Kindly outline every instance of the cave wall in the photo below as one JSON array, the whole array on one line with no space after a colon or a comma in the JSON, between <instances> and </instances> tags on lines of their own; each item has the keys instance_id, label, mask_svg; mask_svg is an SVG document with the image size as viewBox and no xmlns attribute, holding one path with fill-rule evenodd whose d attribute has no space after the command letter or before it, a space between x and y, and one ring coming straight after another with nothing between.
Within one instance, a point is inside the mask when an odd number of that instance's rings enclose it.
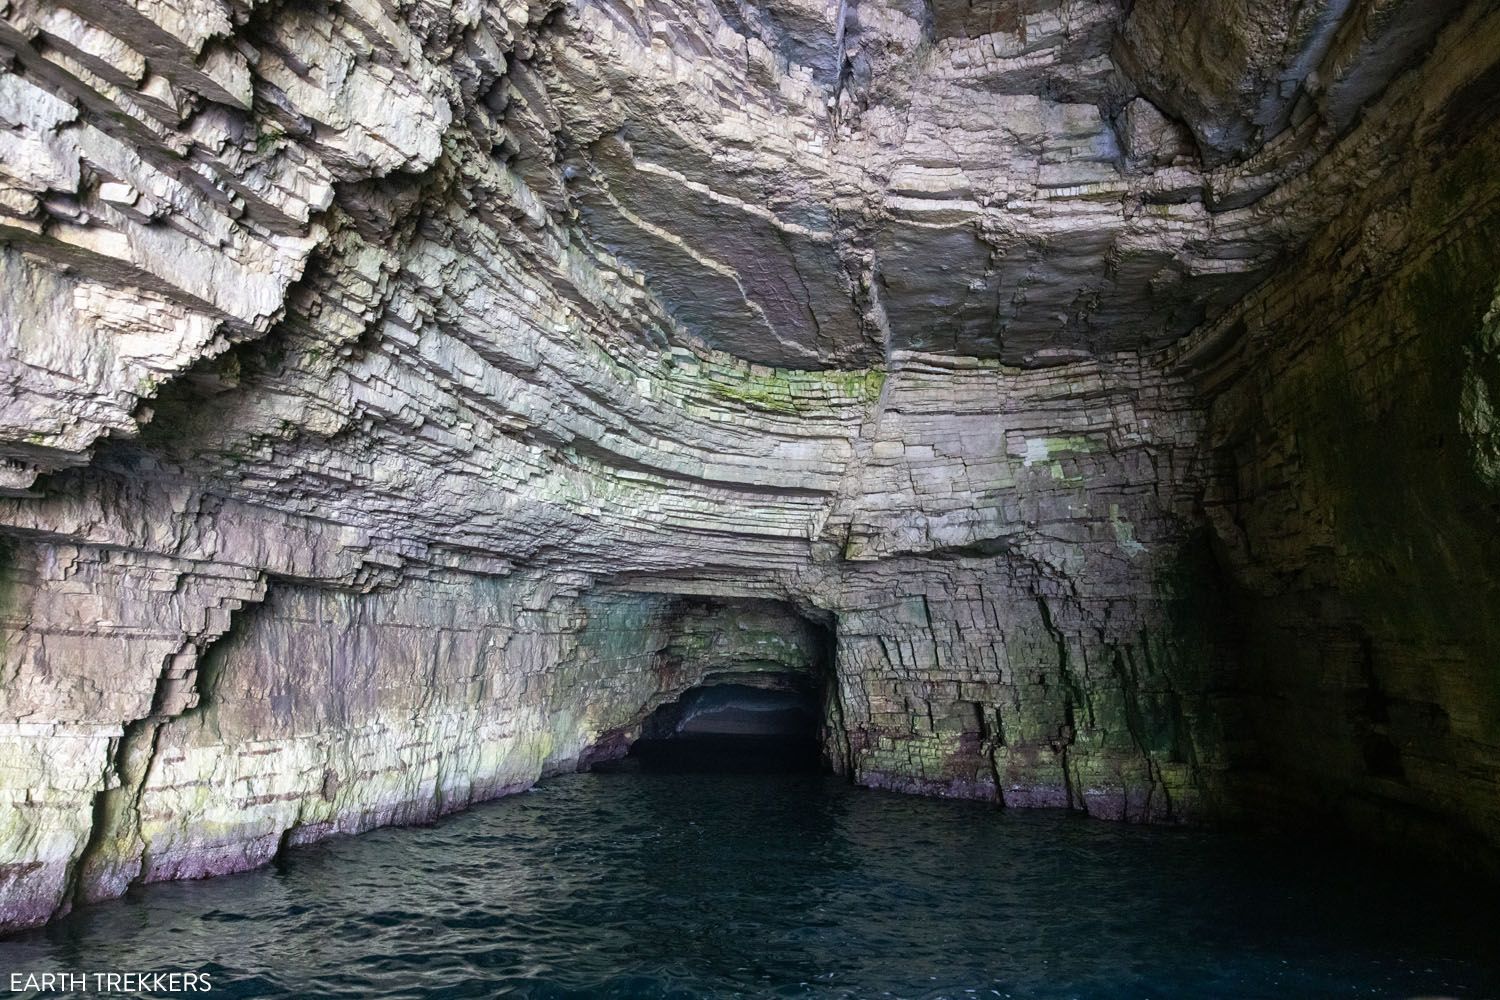
<instances>
[{"instance_id":1,"label":"cave wall","mask_svg":"<svg viewBox=\"0 0 1500 1000\"><path fill-rule=\"evenodd\" d=\"M726 683L805 689L821 696L828 684L832 641L828 628L832 620L828 614L805 604L801 611L789 603L763 599L679 598L661 649L659 671L675 683L685 678L696 678L696 682Z\"/></svg>"},{"instance_id":2,"label":"cave wall","mask_svg":"<svg viewBox=\"0 0 1500 1000\"><path fill-rule=\"evenodd\" d=\"M191 877L241 870L263 863L283 847L391 823L419 822L529 786L541 775L569 769L611 729L628 728L659 696L672 692L652 668L669 599L576 599L529 580L461 577L411 582L391 591L356 595L294 586L274 588L215 648L204 666L199 707L128 732L116 753L150 755L133 775L122 766L121 800L105 800L76 875L82 899L116 895L131 881Z\"/></svg>"},{"instance_id":3,"label":"cave wall","mask_svg":"<svg viewBox=\"0 0 1500 1000\"><path fill-rule=\"evenodd\" d=\"M1216 790L1221 738L1211 710L1222 651L1206 613L1212 602L1212 572L1204 568L1197 498L1204 488L1199 435L1204 413L1190 387L1128 357L1105 364L1022 371L980 364L957 370L928 359L915 360L887 383L887 406L858 476L863 496L836 506L828 524L847 538L828 606L838 611L838 660L850 769L865 784L1000 800L1013 805L1065 805L1112 817L1179 819L1201 812Z\"/></svg>"},{"instance_id":4,"label":"cave wall","mask_svg":"<svg viewBox=\"0 0 1500 1000\"><path fill-rule=\"evenodd\" d=\"M767 538L795 536L777 545L650 546L626 533L646 499L617 485L606 498L578 489L577 502L619 504L616 548L596 536L549 568L523 569L438 548L447 537L434 532L431 550L354 527L126 474L142 460L136 444L96 469L59 474L30 496L0 501L17 532L6 567L6 630L7 758L27 762L11 789L5 891L12 923L36 922L76 901L112 896L135 882L229 871L260 863L288 844L380 823L418 820L529 784L547 771L622 750L650 707L717 672L787 659L771 636L812 637L753 601L790 601L835 629L837 694L830 708L830 751L838 767L863 784L1032 805L1068 805L1113 818L1182 820L1204 812L1219 790L1219 724L1210 709L1217 650L1203 618L1189 614L1202 580L1184 575L1202 470L1196 436L1204 412L1187 386L1127 357L1036 372L909 355L856 400L872 414L837 475L809 479L780 506L762 498ZM342 508L375 511L402 498L369 480L346 480ZM700 510L746 502L742 489L705 489ZM688 510L698 525L717 526L725 515ZM696 595L707 611L689 612L675 595ZM236 425L206 420L210 435ZM806 378L774 372L763 383ZM767 413L744 403L746 420Z\"/></svg>"},{"instance_id":5,"label":"cave wall","mask_svg":"<svg viewBox=\"0 0 1500 1000\"><path fill-rule=\"evenodd\" d=\"M26 667L44 675L10 691L6 712L48 722L11 724L2 744L10 784L4 822L6 913L11 924L36 922L80 902L117 896L131 883L223 873L258 866L286 846L396 822L418 822L531 785L542 774L575 767L584 754L621 752L608 736L629 730L656 702L690 683L658 668L674 601L658 595L579 598L551 581L449 574L368 593L277 582L244 611L210 615L212 648L197 656L176 651L178 621L163 622L168 602L118 601L107 611L118 621L100 622L100 570L85 556L40 550L12 555L11 568L70 559L63 573L94 630L104 623L131 638L82 635L71 645L61 620L42 638ZM160 678L100 666L149 627L174 649ZM192 605L194 578L157 567L155 577L132 565L121 589L157 596L184 584L183 604ZM10 577L11 614L51 613L56 588ZM81 663L90 668L67 687L48 670ZM21 701L27 692L59 700L52 704Z\"/></svg>"},{"instance_id":6,"label":"cave wall","mask_svg":"<svg viewBox=\"0 0 1500 1000\"><path fill-rule=\"evenodd\" d=\"M1222 670L1227 652L1217 641L1200 589L1213 579L1190 546L1169 546L1149 571L1108 588L1078 588L1029 564L1006 559L966 561L947 567L897 562L902 582L851 580L839 622L835 758L859 784L927 794L992 800L1004 806L1072 808L1108 819L1180 822L1219 814L1227 762Z\"/></svg>"},{"instance_id":7,"label":"cave wall","mask_svg":"<svg viewBox=\"0 0 1500 1000\"><path fill-rule=\"evenodd\" d=\"M1436 845L1494 871L1500 821L1500 677L1494 667L1500 631L1500 480L1496 474L1496 331L1500 316L1500 172L1494 72L1468 83L1463 66L1500 46L1500 21L1479 21L1430 86L1403 97L1426 107L1401 142L1414 152L1407 164L1373 180L1342 221L1312 243L1297 266L1267 284L1221 324L1184 347L1185 361L1204 365L1202 378L1212 397L1205 439L1222 473L1206 503L1241 634L1242 680L1253 748L1238 786L1246 810L1296 824L1318 819L1396 843Z\"/></svg>"}]
</instances>

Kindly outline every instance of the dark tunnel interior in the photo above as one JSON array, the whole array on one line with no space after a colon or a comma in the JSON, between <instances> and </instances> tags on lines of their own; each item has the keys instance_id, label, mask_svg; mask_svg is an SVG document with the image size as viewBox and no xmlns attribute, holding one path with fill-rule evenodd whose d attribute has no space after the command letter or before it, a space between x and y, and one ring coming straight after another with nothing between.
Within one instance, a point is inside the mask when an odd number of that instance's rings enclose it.
<instances>
[{"instance_id":1,"label":"dark tunnel interior","mask_svg":"<svg viewBox=\"0 0 1500 1000\"><path fill-rule=\"evenodd\" d=\"M629 752L647 770L682 772L724 771L738 773L790 772L815 772L823 768L820 734L822 691L807 683L774 689L740 683L710 683L688 690L680 699L660 706L644 723L641 736Z\"/></svg>"}]
</instances>

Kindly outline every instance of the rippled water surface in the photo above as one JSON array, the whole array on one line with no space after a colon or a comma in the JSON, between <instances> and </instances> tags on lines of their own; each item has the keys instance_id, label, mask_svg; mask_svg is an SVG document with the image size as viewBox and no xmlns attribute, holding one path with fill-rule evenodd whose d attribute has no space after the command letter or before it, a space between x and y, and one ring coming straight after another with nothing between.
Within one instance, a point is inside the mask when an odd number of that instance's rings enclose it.
<instances>
[{"instance_id":1,"label":"rippled water surface","mask_svg":"<svg viewBox=\"0 0 1500 1000\"><path fill-rule=\"evenodd\" d=\"M1221 835L1124 826L1051 813L996 811L981 804L927 800L856 789L824 776L574 775L421 829L388 830L298 850L266 870L207 882L155 885L0 945L0 970L204 970L212 975L215 997L701 997L705 996L1226 998L1390 996L1500 996L1492 904L1405 874L1400 881L1366 863Z\"/></svg>"}]
</instances>

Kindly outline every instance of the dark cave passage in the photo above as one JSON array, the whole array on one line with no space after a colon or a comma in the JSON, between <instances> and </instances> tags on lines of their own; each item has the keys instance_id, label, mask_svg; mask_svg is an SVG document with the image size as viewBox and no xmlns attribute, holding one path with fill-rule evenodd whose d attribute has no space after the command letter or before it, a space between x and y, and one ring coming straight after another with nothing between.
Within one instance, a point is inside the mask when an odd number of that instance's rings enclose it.
<instances>
[{"instance_id":1,"label":"dark cave passage","mask_svg":"<svg viewBox=\"0 0 1500 1000\"><path fill-rule=\"evenodd\" d=\"M827 711L832 690L834 639L831 620L815 621L791 604L769 600L684 597L663 661L672 676L697 682L657 707L644 721L629 754L630 766L659 771L724 771L746 773L813 772L823 769Z\"/></svg>"},{"instance_id":2,"label":"dark cave passage","mask_svg":"<svg viewBox=\"0 0 1500 1000\"><path fill-rule=\"evenodd\" d=\"M741 683L714 683L692 688L676 701L660 706L647 720L629 754L648 769L669 771L812 772L822 769L822 691L804 683L786 688L757 687Z\"/></svg>"}]
</instances>

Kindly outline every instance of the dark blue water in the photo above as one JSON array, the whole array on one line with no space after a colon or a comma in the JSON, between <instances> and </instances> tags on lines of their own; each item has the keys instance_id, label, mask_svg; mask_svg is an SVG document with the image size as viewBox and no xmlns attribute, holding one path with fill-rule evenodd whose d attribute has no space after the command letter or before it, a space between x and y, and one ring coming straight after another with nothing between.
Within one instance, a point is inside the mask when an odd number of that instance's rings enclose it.
<instances>
[{"instance_id":1,"label":"dark blue water","mask_svg":"<svg viewBox=\"0 0 1500 1000\"><path fill-rule=\"evenodd\" d=\"M860 790L822 776L573 775L423 829L387 830L295 851L269 869L223 879L152 886L0 945L0 973L16 970L194 970L212 975L214 997L903 997L1152 998L1500 996L1500 965L1490 903L1406 872L1399 878L1368 863L1220 834L1124 826L1053 813L996 811L982 804L928 800Z\"/></svg>"}]
</instances>

